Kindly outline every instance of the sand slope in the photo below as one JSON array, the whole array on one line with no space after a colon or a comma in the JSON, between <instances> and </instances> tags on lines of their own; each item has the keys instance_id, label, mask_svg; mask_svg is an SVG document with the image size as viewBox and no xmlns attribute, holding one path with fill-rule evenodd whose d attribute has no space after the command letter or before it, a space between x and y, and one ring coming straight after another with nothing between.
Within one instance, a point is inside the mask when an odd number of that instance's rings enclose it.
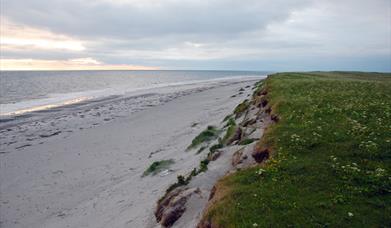
<instances>
[{"instance_id":1,"label":"sand slope","mask_svg":"<svg viewBox=\"0 0 391 228\"><path fill-rule=\"evenodd\" d=\"M185 174L197 166L203 156L184 151L192 139L208 125L219 123L242 100L251 92L249 87L242 95L232 97L240 88L254 84L254 80L223 85L203 91L194 92L157 106L81 131L76 131L66 135L60 135L47 138L44 144L36 144L19 150L1 154L0 178L1 182L1 227L149 227L156 226L153 213L157 199L162 196L167 186L175 182L177 174ZM175 164L170 168L174 171L165 176L155 175L141 178L142 173L153 161L171 158L175 160ZM194 128L193 123L199 123Z\"/></svg>"}]
</instances>

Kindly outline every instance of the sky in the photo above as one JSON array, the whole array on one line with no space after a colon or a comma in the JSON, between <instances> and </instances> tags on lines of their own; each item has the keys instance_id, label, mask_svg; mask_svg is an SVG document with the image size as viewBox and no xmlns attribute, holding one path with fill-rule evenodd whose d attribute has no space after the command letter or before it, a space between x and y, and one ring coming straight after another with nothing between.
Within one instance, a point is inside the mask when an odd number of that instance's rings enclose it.
<instances>
[{"instance_id":1,"label":"sky","mask_svg":"<svg viewBox=\"0 0 391 228\"><path fill-rule=\"evenodd\" d=\"M39 0L1 0L0 33L0 70L32 70L143 69L244 70L283 71L335 70L379 71L391 72L391 0L213 0Z\"/></svg>"}]
</instances>

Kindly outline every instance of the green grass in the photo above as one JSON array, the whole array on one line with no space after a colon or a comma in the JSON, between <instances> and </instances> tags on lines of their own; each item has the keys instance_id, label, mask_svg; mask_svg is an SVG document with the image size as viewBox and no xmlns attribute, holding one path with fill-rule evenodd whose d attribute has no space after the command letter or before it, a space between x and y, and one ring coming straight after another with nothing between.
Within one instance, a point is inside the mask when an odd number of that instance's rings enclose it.
<instances>
[{"instance_id":1,"label":"green grass","mask_svg":"<svg viewBox=\"0 0 391 228\"><path fill-rule=\"evenodd\" d=\"M272 108L272 112L280 117L279 122L271 126L266 132L260 143L272 150L274 156L263 166L242 170L221 180L218 185L225 190L221 193L223 197L209 208L205 218L222 227L253 227L254 222L260 227L391 227L391 74L348 72L314 72L312 73L283 73L271 75L261 86L267 89L267 98Z\"/></svg>"},{"instance_id":2,"label":"green grass","mask_svg":"<svg viewBox=\"0 0 391 228\"><path fill-rule=\"evenodd\" d=\"M208 146L204 146L200 147L197 151L196 154L198 154L205 150L207 147Z\"/></svg>"},{"instance_id":3,"label":"green grass","mask_svg":"<svg viewBox=\"0 0 391 228\"><path fill-rule=\"evenodd\" d=\"M222 139L222 143L226 145L230 139L235 133L237 129L237 127L235 123L231 125L228 125L228 127L224 136Z\"/></svg>"},{"instance_id":4,"label":"green grass","mask_svg":"<svg viewBox=\"0 0 391 228\"><path fill-rule=\"evenodd\" d=\"M247 145L255 141L256 141L256 139L248 138L244 139L238 143L240 144L238 145Z\"/></svg>"},{"instance_id":5,"label":"green grass","mask_svg":"<svg viewBox=\"0 0 391 228\"><path fill-rule=\"evenodd\" d=\"M153 162L144 172L143 175L144 176L151 175L149 174L155 175L164 169L166 169L171 165L175 163L173 159L168 159L170 160L165 160L157 161Z\"/></svg>"},{"instance_id":6,"label":"green grass","mask_svg":"<svg viewBox=\"0 0 391 228\"><path fill-rule=\"evenodd\" d=\"M229 115L228 115L224 118L222 122L226 122L227 121L231 118L232 118L232 114L231 114Z\"/></svg>"},{"instance_id":7,"label":"green grass","mask_svg":"<svg viewBox=\"0 0 391 228\"><path fill-rule=\"evenodd\" d=\"M236 125L236 123L234 119L235 118L230 117L224 127L224 128L227 127L234 125Z\"/></svg>"},{"instance_id":8,"label":"green grass","mask_svg":"<svg viewBox=\"0 0 391 228\"><path fill-rule=\"evenodd\" d=\"M212 146L211 146L209 150L212 155L215 151L224 147L224 145L220 143L219 143L217 144L216 144Z\"/></svg>"},{"instance_id":9,"label":"green grass","mask_svg":"<svg viewBox=\"0 0 391 228\"><path fill-rule=\"evenodd\" d=\"M248 100L247 99L243 101L243 102L236 106L234 110L235 118L238 118L246 111L250 104Z\"/></svg>"},{"instance_id":10,"label":"green grass","mask_svg":"<svg viewBox=\"0 0 391 228\"><path fill-rule=\"evenodd\" d=\"M213 126L208 126L208 127L192 140L192 142L187 149L191 149L196 147L201 144L205 142L208 142L214 139L218 136L219 132L217 128Z\"/></svg>"},{"instance_id":11,"label":"green grass","mask_svg":"<svg viewBox=\"0 0 391 228\"><path fill-rule=\"evenodd\" d=\"M204 172L208 169L209 160L207 159L203 159L205 160L200 161L200 164L199 173Z\"/></svg>"}]
</instances>

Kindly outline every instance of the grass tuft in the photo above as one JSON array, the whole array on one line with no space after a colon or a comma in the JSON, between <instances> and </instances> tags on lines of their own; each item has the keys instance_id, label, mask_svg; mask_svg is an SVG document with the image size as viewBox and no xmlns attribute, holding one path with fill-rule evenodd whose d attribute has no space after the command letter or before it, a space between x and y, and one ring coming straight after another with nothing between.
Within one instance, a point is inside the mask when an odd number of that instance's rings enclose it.
<instances>
[{"instance_id":1,"label":"grass tuft","mask_svg":"<svg viewBox=\"0 0 391 228\"><path fill-rule=\"evenodd\" d=\"M168 159L170 160L165 160L157 161L153 162L147 169L147 170L144 171L143 176L144 176L151 175L149 174L155 175L164 169L166 169L171 165L175 163L173 159Z\"/></svg>"},{"instance_id":2,"label":"grass tuft","mask_svg":"<svg viewBox=\"0 0 391 228\"><path fill-rule=\"evenodd\" d=\"M201 144L205 142L208 142L216 138L217 137L219 132L217 128L213 126L208 126L208 127L192 140L192 142L187 149L191 149L196 147Z\"/></svg>"},{"instance_id":3,"label":"grass tuft","mask_svg":"<svg viewBox=\"0 0 391 228\"><path fill-rule=\"evenodd\" d=\"M209 161L208 159L203 159L205 160L200 161L200 166L199 173L207 171L208 167Z\"/></svg>"},{"instance_id":4,"label":"grass tuft","mask_svg":"<svg viewBox=\"0 0 391 228\"><path fill-rule=\"evenodd\" d=\"M240 144L238 145L247 145L255 141L257 139L247 138L245 139L244 139L238 143Z\"/></svg>"},{"instance_id":5,"label":"grass tuft","mask_svg":"<svg viewBox=\"0 0 391 228\"><path fill-rule=\"evenodd\" d=\"M246 98L243 102L236 106L236 108L234 110L235 118L239 118L248 108L248 107L250 104L248 100Z\"/></svg>"},{"instance_id":6,"label":"grass tuft","mask_svg":"<svg viewBox=\"0 0 391 228\"><path fill-rule=\"evenodd\" d=\"M216 150L217 150L221 148L223 148L223 144L219 143L217 144L216 144L212 146L211 146L209 150L212 155Z\"/></svg>"},{"instance_id":7,"label":"grass tuft","mask_svg":"<svg viewBox=\"0 0 391 228\"><path fill-rule=\"evenodd\" d=\"M230 117L224 127L225 128L233 125L234 127L236 124L235 119L231 117Z\"/></svg>"},{"instance_id":8,"label":"grass tuft","mask_svg":"<svg viewBox=\"0 0 391 228\"><path fill-rule=\"evenodd\" d=\"M223 144L227 144L228 140L235 134L237 127L236 125L230 125L227 130L226 133L223 138L222 141Z\"/></svg>"},{"instance_id":9,"label":"grass tuft","mask_svg":"<svg viewBox=\"0 0 391 228\"><path fill-rule=\"evenodd\" d=\"M226 122L228 120L232 117L232 114L228 115L224 118L222 122Z\"/></svg>"}]
</instances>

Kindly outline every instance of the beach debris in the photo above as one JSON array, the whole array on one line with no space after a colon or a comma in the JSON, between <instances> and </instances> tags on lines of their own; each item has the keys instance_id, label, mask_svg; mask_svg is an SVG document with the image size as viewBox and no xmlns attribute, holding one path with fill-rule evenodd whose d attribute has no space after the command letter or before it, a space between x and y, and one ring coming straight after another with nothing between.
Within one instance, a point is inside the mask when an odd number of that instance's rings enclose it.
<instances>
[{"instance_id":1,"label":"beach debris","mask_svg":"<svg viewBox=\"0 0 391 228\"><path fill-rule=\"evenodd\" d=\"M21 149L25 147L31 146L31 144L26 144L24 145L20 145L22 146L15 147L15 149Z\"/></svg>"},{"instance_id":2,"label":"beach debris","mask_svg":"<svg viewBox=\"0 0 391 228\"><path fill-rule=\"evenodd\" d=\"M51 173L56 175L58 174L62 174L65 172L62 170L55 170L57 171L54 171Z\"/></svg>"},{"instance_id":3,"label":"beach debris","mask_svg":"<svg viewBox=\"0 0 391 228\"><path fill-rule=\"evenodd\" d=\"M149 154L148 158L150 158L155 154L159 153L160 152L164 150L162 148L158 148L160 149L154 151Z\"/></svg>"},{"instance_id":4,"label":"beach debris","mask_svg":"<svg viewBox=\"0 0 391 228\"><path fill-rule=\"evenodd\" d=\"M158 174L160 175L158 176L163 177L168 175L173 172L171 171L173 170L168 169L164 170Z\"/></svg>"},{"instance_id":5,"label":"beach debris","mask_svg":"<svg viewBox=\"0 0 391 228\"><path fill-rule=\"evenodd\" d=\"M56 131L56 132L49 134L44 134L38 135L42 138L45 138L57 135L61 133L61 131Z\"/></svg>"}]
</instances>

